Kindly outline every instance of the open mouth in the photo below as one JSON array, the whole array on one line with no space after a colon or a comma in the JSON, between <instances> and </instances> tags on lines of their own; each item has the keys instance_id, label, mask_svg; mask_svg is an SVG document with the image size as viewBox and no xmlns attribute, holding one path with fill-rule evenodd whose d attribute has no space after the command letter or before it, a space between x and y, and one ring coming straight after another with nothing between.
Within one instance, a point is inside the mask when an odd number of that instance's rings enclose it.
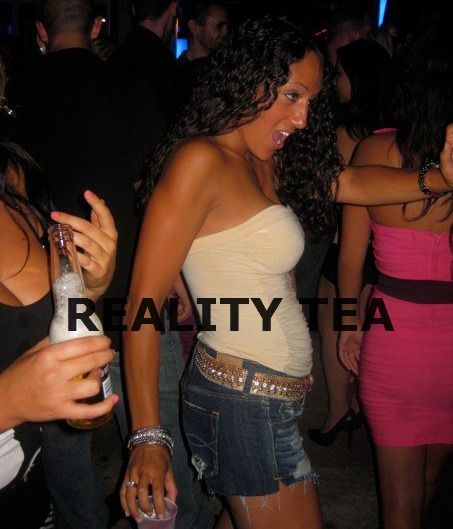
<instances>
[{"instance_id":1,"label":"open mouth","mask_svg":"<svg viewBox=\"0 0 453 529\"><path fill-rule=\"evenodd\" d=\"M289 135L289 132L285 131L276 131L272 133L272 135L273 141L277 149L282 149L286 140Z\"/></svg>"}]
</instances>

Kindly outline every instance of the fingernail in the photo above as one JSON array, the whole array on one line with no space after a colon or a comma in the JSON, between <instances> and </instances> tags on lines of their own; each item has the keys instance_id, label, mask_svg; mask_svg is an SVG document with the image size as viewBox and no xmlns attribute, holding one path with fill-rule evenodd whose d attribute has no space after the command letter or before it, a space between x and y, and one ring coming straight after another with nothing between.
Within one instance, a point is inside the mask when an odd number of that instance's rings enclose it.
<instances>
[{"instance_id":1,"label":"fingernail","mask_svg":"<svg viewBox=\"0 0 453 529\"><path fill-rule=\"evenodd\" d=\"M92 191L88 190L86 190L84 194L86 198L87 196L88 198L92 197L93 195Z\"/></svg>"},{"instance_id":2,"label":"fingernail","mask_svg":"<svg viewBox=\"0 0 453 529\"><path fill-rule=\"evenodd\" d=\"M130 515L130 513L128 511L124 511L124 513L125 517L129 517Z\"/></svg>"},{"instance_id":3,"label":"fingernail","mask_svg":"<svg viewBox=\"0 0 453 529\"><path fill-rule=\"evenodd\" d=\"M51 218L55 220L58 220L60 216L60 212L56 211L52 211L51 214Z\"/></svg>"}]
</instances>

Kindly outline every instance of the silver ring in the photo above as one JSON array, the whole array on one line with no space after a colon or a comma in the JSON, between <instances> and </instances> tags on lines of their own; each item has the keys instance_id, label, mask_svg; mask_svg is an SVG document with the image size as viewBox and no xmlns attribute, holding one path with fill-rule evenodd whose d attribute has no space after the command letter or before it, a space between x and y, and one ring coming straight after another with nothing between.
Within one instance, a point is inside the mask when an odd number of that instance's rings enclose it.
<instances>
[{"instance_id":1,"label":"silver ring","mask_svg":"<svg viewBox=\"0 0 453 529\"><path fill-rule=\"evenodd\" d=\"M126 481L126 488L137 488L138 485L137 482L136 482L132 480L128 480L130 481Z\"/></svg>"}]
</instances>

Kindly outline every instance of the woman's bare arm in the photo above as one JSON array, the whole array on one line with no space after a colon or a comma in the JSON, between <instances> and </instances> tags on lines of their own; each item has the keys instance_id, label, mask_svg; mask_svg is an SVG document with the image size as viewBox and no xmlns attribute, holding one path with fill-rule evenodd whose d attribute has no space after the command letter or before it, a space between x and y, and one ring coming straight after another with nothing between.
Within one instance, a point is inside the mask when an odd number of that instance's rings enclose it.
<instances>
[{"instance_id":1,"label":"woman's bare arm","mask_svg":"<svg viewBox=\"0 0 453 529\"><path fill-rule=\"evenodd\" d=\"M421 200L427 197L419 189L417 180L418 176L417 172L375 165L360 167L348 166L340 175L337 187L334 191L337 202L366 206L376 205L397 204ZM432 169L427 173L425 183L436 193L453 191L453 125L449 125L447 128L445 145L440 155L440 170ZM354 158L367 159L372 157L375 150L383 140L378 135L365 139L357 148Z\"/></svg>"},{"instance_id":2,"label":"woman's bare arm","mask_svg":"<svg viewBox=\"0 0 453 529\"><path fill-rule=\"evenodd\" d=\"M341 331L339 336L338 351L340 361L354 373L358 374L358 362L361 342L363 337L361 330L360 305L360 295L362 284L364 262L371 233L370 219L366 207L344 205L343 210L339 260L338 265L338 283L340 298L350 298L356 300L356 312L354 316L343 316L341 325L350 325L351 329Z\"/></svg>"},{"instance_id":3,"label":"woman's bare arm","mask_svg":"<svg viewBox=\"0 0 453 529\"><path fill-rule=\"evenodd\" d=\"M138 328L134 321L144 299L153 304L159 312L181 269L187 254L202 225L217 202L215 180L217 158L214 148L195 142L181 148L171 162L149 201L142 226L134 265L125 321L127 328L124 339L126 377L133 429L160 425L158 387L160 331L151 324L145 324ZM142 506L148 509L148 491L151 484L157 512L163 512L163 498L165 489L172 498L177 494L166 448L155 445L140 445L134 449L131 455L125 479L139 482L138 488L126 488L124 482L120 493L123 509L138 518L136 501L137 495Z\"/></svg>"}]
</instances>

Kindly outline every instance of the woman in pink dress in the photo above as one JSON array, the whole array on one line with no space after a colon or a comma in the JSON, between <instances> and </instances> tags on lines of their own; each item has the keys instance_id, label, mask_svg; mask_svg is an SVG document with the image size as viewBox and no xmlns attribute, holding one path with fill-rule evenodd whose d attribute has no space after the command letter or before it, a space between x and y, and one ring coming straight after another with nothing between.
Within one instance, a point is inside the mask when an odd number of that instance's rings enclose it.
<instances>
[{"instance_id":1,"label":"woman in pink dress","mask_svg":"<svg viewBox=\"0 0 453 529\"><path fill-rule=\"evenodd\" d=\"M420 529L426 517L444 461L453 450L453 281L451 228L453 220L453 201L451 193L436 197L426 189L426 199L415 203L363 208L348 206L344 209L343 232L339 272L341 297L357 297L361 283L361 269L371 230L374 237L374 252L380 276L371 303L385 303L385 310L376 310L375 317L384 316L388 324L374 323L367 332L345 331L340 335L339 350L340 358L346 367L359 374L360 394L376 447L384 529ZM445 30L437 25L415 43L408 57L398 99L399 109L398 130L367 138L359 147L353 162L357 165L379 164L395 167L420 168L420 181L427 166L438 158L443 146L443 139L436 131L453 116L453 58ZM343 323L358 324L355 318L345 318ZM372 304L367 312L375 312Z\"/></svg>"}]
</instances>

